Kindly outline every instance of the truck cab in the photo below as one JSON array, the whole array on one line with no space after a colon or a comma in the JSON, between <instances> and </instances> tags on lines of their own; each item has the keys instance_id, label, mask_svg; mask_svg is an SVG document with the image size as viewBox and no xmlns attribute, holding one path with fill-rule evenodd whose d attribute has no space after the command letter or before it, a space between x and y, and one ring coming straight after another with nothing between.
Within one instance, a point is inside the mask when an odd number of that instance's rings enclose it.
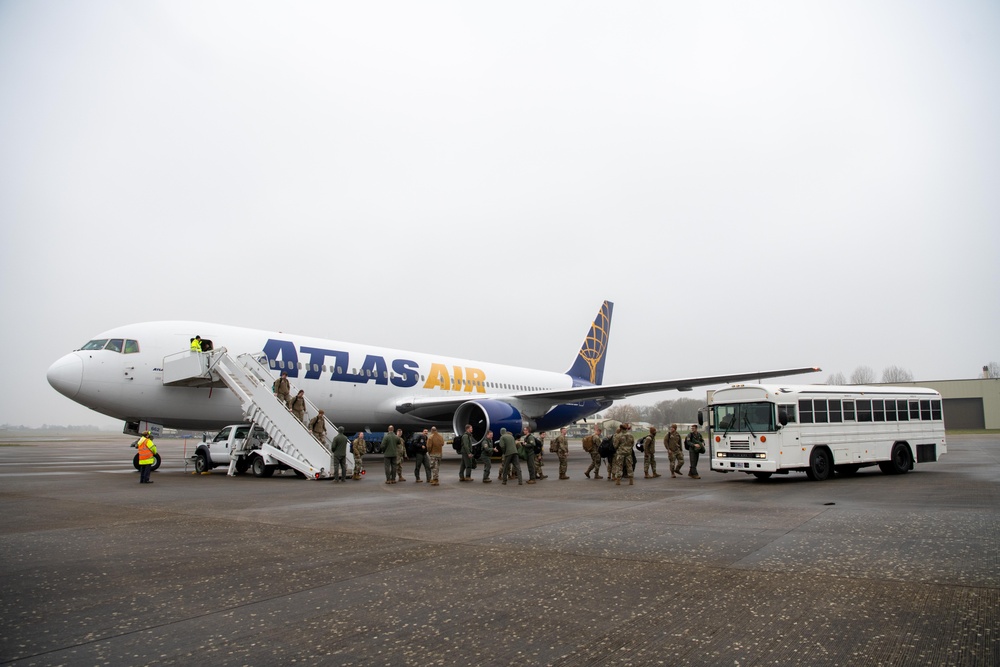
<instances>
[{"instance_id":1,"label":"truck cab","mask_svg":"<svg viewBox=\"0 0 1000 667\"><path fill-rule=\"evenodd\" d=\"M209 472L214 468L229 465L234 455L237 457L236 470L243 474L250 469L253 452L270 439L267 434L261 427L247 423L226 426L209 441L207 434L199 445L193 458L196 472L201 473Z\"/></svg>"}]
</instances>

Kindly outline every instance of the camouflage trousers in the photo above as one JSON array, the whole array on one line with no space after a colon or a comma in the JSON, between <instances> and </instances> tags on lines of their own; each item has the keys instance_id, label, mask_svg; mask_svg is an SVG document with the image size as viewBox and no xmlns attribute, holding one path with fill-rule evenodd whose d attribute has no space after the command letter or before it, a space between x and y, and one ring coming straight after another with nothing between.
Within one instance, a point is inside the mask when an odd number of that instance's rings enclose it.
<instances>
[{"instance_id":1,"label":"camouflage trousers","mask_svg":"<svg viewBox=\"0 0 1000 667\"><path fill-rule=\"evenodd\" d=\"M429 455L430 463L430 471L431 477L429 481L439 481L439 473L441 458L443 458L439 455Z\"/></svg>"},{"instance_id":2,"label":"camouflage trousers","mask_svg":"<svg viewBox=\"0 0 1000 667\"><path fill-rule=\"evenodd\" d=\"M559 474L560 478L565 477L567 473L568 465L568 452L559 451L557 454L559 465Z\"/></svg>"},{"instance_id":3,"label":"camouflage trousers","mask_svg":"<svg viewBox=\"0 0 1000 667\"><path fill-rule=\"evenodd\" d=\"M656 473L655 451L651 450L644 451L644 474L649 474L651 468L652 469L652 473Z\"/></svg>"},{"instance_id":4,"label":"camouflage trousers","mask_svg":"<svg viewBox=\"0 0 1000 667\"><path fill-rule=\"evenodd\" d=\"M543 473L542 469L544 464L543 461L543 457L542 453L535 454L535 465L536 477L542 477Z\"/></svg>"},{"instance_id":5,"label":"camouflage trousers","mask_svg":"<svg viewBox=\"0 0 1000 667\"><path fill-rule=\"evenodd\" d=\"M683 450L679 449L678 450L668 449L668 456L671 472L675 472L679 473L684 463L684 457Z\"/></svg>"},{"instance_id":6,"label":"camouflage trousers","mask_svg":"<svg viewBox=\"0 0 1000 667\"><path fill-rule=\"evenodd\" d=\"M398 480L403 481L403 469L404 455L397 455L395 460L396 464L396 468Z\"/></svg>"},{"instance_id":7,"label":"camouflage trousers","mask_svg":"<svg viewBox=\"0 0 1000 667\"><path fill-rule=\"evenodd\" d=\"M483 466L483 480L486 480L490 478L491 466L491 459L487 454L478 459L479 464Z\"/></svg>"},{"instance_id":8,"label":"camouflage trousers","mask_svg":"<svg viewBox=\"0 0 1000 667\"><path fill-rule=\"evenodd\" d=\"M600 455L595 447L589 454L592 460L592 464L588 467L586 472L589 473L592 469L595 473L595 476L600 474L601 467L602 463L602 459ZM610 469L608 473L610 477Z\"/></svg>"},{"instance_id":9,"label":"camouflage trousers","mask_svg":"<svg viewBox=\"0 0 1000 667\"><path fill-rule=\"evenodd\" d=\"M633 477L633 465L630 447L627 449L618 449L616 452L613 465L613 476L617 479L624 477ZM623 475L623 467L627 470L627 474Z\"/></svg>"}]
</instances>

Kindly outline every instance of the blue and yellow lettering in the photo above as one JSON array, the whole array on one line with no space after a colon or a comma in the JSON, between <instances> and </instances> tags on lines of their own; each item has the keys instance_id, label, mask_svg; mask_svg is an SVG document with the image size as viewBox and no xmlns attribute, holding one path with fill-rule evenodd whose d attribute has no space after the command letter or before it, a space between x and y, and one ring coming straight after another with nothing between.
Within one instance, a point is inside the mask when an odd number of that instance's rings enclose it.
<instances>
[{"instance_id":1,"label":"blue and yellow lettering","mask_svg":"<svg viewBox=\"0 0 1000 667\"><path fill-rule=\"evenodd\" d=\"M431 367L428 373L427 379L424 385L424 389L431 389L438 388L444 390L450 390L451 385L446 366L439 363L432 363Z\"/></svg>"},{"instance_id":2,"label":"blue and yellow lettering","mask_svg":"<svg viewBox=\"0 0 1000 667\"><path fill-rule=\"evenodd\" d=\"M395 374L391 381L394 386L405 388L406 387L411 387L416 385L419 377L419 366L416 362L409 360L397 359L392 361L392 369Z\"/></svg>"},{"instance_id":3,"label":"blue and yellow lettering","mask_svg":"<svg viewBox=\"0 0 1000 667\"><path fill-rule=\"evenodd\" d=\"M269 339L263 348L263 352L265 356L270 362L283 361L284 368L279 364L276 368L286 371L289 377L298 377L298 359L295 347L293 342L273 339Z\"/></svg>"}]
</instances>

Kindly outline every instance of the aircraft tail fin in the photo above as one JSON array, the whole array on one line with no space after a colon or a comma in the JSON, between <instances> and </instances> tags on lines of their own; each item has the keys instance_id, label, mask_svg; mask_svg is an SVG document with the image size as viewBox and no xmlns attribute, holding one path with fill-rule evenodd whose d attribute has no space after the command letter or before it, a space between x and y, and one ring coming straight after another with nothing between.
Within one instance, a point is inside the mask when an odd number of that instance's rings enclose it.
<instances>
[{"instance_id":1,"label":"aircraft tail fin","mask_svg":"<svg viewBox=\"0 0 1000 667\"><path fill-rule=\"evenodd\" d=\"M598 385L602 384L605 358L610 329L613 307L613 303L609 301L604 301L590 328L576 359L567 374L575 380L590 384Z\"/></svg>"}]
</instances>

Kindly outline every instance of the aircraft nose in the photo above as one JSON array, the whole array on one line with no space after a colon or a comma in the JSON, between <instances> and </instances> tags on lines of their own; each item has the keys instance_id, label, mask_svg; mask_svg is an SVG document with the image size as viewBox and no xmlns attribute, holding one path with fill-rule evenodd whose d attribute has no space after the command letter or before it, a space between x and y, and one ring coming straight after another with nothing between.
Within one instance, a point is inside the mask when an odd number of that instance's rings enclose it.
<instances>
[{"instance_id":1,"label":"aircraft nose","mask_svg":"<svg viewBox=\"0 0 1000 667\"><path fill-rule=\"evenodd\" d=\"M47 378L50 385L60 393L70 398L75 398L81 388L83 373L83 362L76 354L68 354L61 358L51 365L47 372Z\"/></svg>"}]
</instances>

